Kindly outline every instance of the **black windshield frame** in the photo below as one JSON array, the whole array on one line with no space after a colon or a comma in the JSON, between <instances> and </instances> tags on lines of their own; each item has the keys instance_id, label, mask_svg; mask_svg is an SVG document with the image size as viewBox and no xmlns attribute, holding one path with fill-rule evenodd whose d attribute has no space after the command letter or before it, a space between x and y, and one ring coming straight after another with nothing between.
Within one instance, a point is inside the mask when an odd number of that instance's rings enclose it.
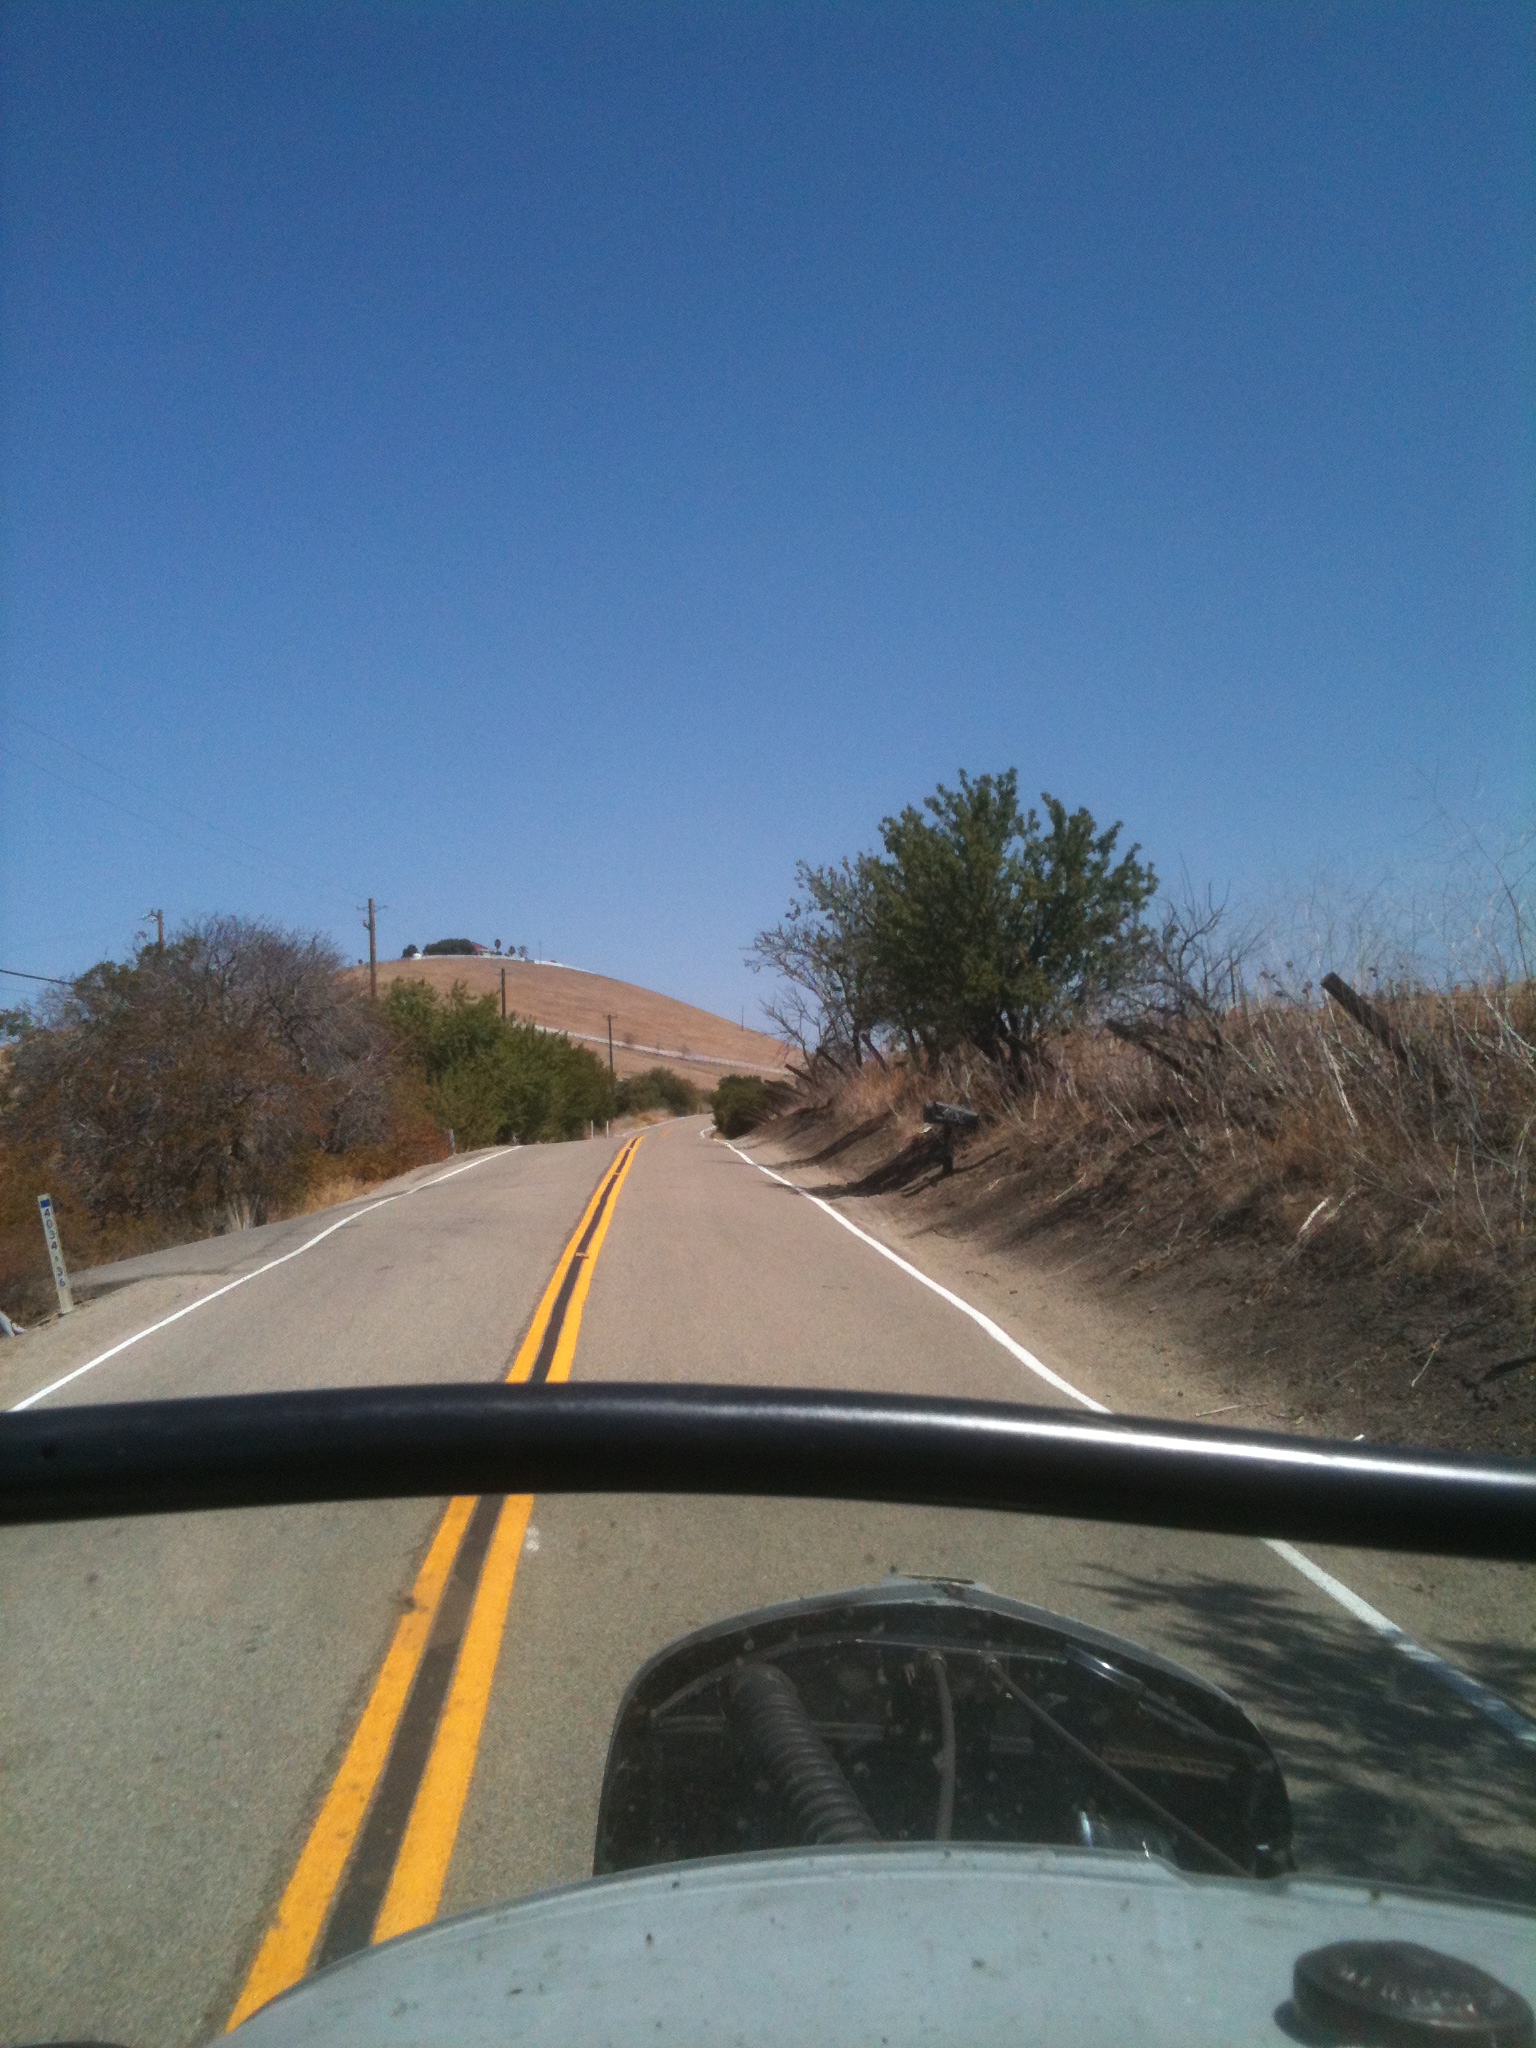
<instances>
[{"instance_id":1,"label":"black windshield frame","mask_svg":"<svg viewBox=\"0 0 1536 2048\"><path fill-rule=\"evenodd\" d=\"M1005 1404L894 1395L718 1386L584 1383L534 1387L483 1384L381 1387L63 1407L0 1417L0 1521L8 1524L350 1500L494 1493L642 1493L776 1496L966 1508L1512 1561L1536 1560L1536 1463Z\"/></svg>"}]
</instances>

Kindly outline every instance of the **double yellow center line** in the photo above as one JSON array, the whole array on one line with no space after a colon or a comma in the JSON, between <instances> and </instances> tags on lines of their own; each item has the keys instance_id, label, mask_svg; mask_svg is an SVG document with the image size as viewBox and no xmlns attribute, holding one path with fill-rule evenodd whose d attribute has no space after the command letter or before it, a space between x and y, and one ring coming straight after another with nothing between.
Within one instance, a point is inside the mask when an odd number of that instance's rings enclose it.
<instances>
[{"instance_id":1,"label":"double yellow center line","mask_svg":"<svg viewBox=\"0 0 1536 2048\"><path fill-rule=\"evenodd\" d=\"M438 1910L471 1779L533 1498L525 1496L454 1498L437 1529L350 1745L328 1792L229 2020L231 2029L319 1964L430 1922ZM628 1140L597 1188L562 1254L506 1377L510 1383L563 1382L569 1375L593 1271L616 1202L641 1139Z\"/></svg>"}]
</instances>

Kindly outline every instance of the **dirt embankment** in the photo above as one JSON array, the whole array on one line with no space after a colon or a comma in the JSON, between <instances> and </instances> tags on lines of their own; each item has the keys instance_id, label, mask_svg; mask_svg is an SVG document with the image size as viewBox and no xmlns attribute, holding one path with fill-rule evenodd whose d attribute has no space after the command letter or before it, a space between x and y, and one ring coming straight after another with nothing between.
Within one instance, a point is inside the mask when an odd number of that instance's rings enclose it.
<instances>
[{"instance_id":1,"label":"dirt embankment","mask_svg":"<svg viewBox=\"0 0 1536 2048\"><path fill-rule=\"evenodd\" d=\"M581 969L493 956L436 956L378 963L380 985L399 979L425 981L444 995L459 981L472 996L499 995L504 973L508 1013L548 1029L563 1032L606 1057L611 1016L615 1071L621 1078L663 1064L708 1092L727 1070L777 1075L784 1071L788 1054L781 1041L659 993ZM366 970L350 969L349 979L366 981Z\"/></svg>"},{"instance_id":2,"label":"dirt embankment","mask_svg":"<svg viewBox=\"0 0 1536 2048\"><path fill-rule=\"evenodd\" d=\"M863 1087L791 1112L755 1133L754 1149L857 1215L866 1204L870 1228L983 1307L1010 1313L1058 1370L1102 1368L1101 1386L1118 1406L1226 1426L1524 1456L1536 1450L1536 1350L1519 1292L1496 1268L1388 1256L1347 1232L1317 1227L1327 1216L1303 1192L1276 1190L1267 1202L1252 1192L1203 1208L1150 1143L1129 1141L1114 1158L1075 1163L1011 1127L992 1126L957 1143L953 1176L942 1175L939 1140L923 1127L916 1091L873 1079Z\"/></svg>"}]
</instances>

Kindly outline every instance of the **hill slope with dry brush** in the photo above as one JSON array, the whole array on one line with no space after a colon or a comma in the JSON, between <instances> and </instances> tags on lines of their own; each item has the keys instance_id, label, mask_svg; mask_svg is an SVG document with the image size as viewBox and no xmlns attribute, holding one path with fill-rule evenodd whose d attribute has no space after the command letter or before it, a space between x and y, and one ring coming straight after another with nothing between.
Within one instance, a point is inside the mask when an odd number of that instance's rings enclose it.
<instances>
[{"instance_id":1,"label":"hill slope with dry brush","mask_svg":"<svg viewBox=\"0 0 1536 2048\"><path fill-rule=\"evenodd\" d=\"M844 1072L825 1064L778 1130L803 1159L839 1160L846 1194L906 1194L937 1228L979 1236L995 1249L1047 1244L1196 1333L1238 1384L1260 1375L1285 1418L1327 1433L1527 1453L1536 1447L1536 1281L1529 1148L1536 1117L1536 985L1525 979L1443 991L1421 988L1363 1001L1341 982L1342 995L1247 998L1230 1007L1158 1004L1064 1033L1044 1054L1026 1088L992 1062L962 1049L930 1063L900 1055ZM958 1146L954 1178L943 1179L938 1138L922 1126L922 1102L938 1093L979 1109L983 1128Z\"/></svg>"},{"instance_id":2,"label":"hill slope with dry brush","mask_svg":"<svg viewBox=\"0 0 1536 2048\"><path fill-rule=\"evenodd\" d=\"M1536 1413L1536 1306L1529 1153L1536 1112L1536 986L1532 979L1530 846L1506 867L1476 854L1453 887L1442 876L1438 927L1408 903L1369 936L1358 903L1340 928L1302 933L1310 977L1258 926L1234 934L1209 895L1151 909L1158 878L1118 836L1047 794L1025 809L1015 770L959 780L880 823L881 850L797 871L797 890L781 923L758 934L750 957L779 981L773 1013L806 1060L805 1102L784 1131L806 1165L858 1168L845 1193L903 1193L952 1229L983 1232L994 1246L1070 1238L1074 1257L1186 1323L1208 1321L1210 1346L1273 1381L1264 1414L1344 1433L1530 1449ZM978 1111L983 1122L941 1188L939 1139L922 1128L922 1103L937 1094ZM1367 996L1326 968L1356 958Z\"/></svg>"}]
</instances>

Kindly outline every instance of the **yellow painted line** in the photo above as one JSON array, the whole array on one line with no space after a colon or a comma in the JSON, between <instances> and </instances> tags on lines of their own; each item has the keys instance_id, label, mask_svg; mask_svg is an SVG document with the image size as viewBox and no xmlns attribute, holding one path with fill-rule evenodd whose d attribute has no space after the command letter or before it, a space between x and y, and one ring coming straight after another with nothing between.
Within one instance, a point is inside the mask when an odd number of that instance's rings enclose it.
<instances>
[{"instance_id":1,"label":"yellow painted line","mask_svg":"<svg viewBox=\"0 0 1536 2048\"><path fill-rule=\"evenodd\" d=\"M401 1618L364 1712L228 2022L229 2030L301 1978L307 1968L384 1766L475 1501L471 1496L450 1501L413 1587L411 1611Z\"/></svg>"},{"instance_id":2,"label":"yellow painted line","mask_svg":"<svg viewBox=\"0 0 1536 2048\"><path fill-rule=\"evenodd\" d=\"M532 1495L506 1498L492 1539L452 1683L373 1934L376 1943L429 1923L437 1913L471 1780L496 1669L518 1561L533 1506Z\"/></svg>"},{"instance_id":3,"label":"yellow painted line","mask_svg":"<svg viewBox=\"0 0 1536 2048\"><path fill-rule=\"evenodd\" d=\"M575 1230L563 1251L507 1376L508 1383L525 1382L532 1373L553 1311L582 1237L604 1197L615 1173L625 1174L641 1139L637 1137L630 1140L613 1167L600 1180Z\"/></svg>"},{"instance_id":4,"label":"yellow painted line","mask_svg":"<svg viewBox=\"0 0 1536 2048\"><path fill-rule=\"evenodd\" d=\"M465 1531L476 1504L474 1496L450 1501L413 1587L411 1611L401 1618L362 1716L225 2028L229 2031L303 1977L318 1944L388 1756ZM640 1139L632 1139L597 1185L544 1293L508 1376L512 1382L528 1379L577 1246L616 1176L622 1182ZM506 1590L495 1632L499 1644L518 1551L532 1502L527 1496L509 1498L498 1521L481 1580L482 1599L495 1565L506 1573ZM481 1604L477 1598L440 1728L463 1722L454 1702ZM503 1540L520 1501L524 1504L522 1523L508 1563ZM606 1230L606 1219L589 1251L588 1268ZM579 1322L580 1306L574 1299L569 1307ZM433 1774L433 1754L422 1784ZM476 1744L484 1705L475 1724ZM406 1841L415 1826L415 1806ZM448 1851L458 1827L456 1814ZM578 1284L582 1304L587 1289Z\"/></svg>"},{"instance_id":5,"label":"yellow painted line","mask_svg":"<svg viewBox=\"0 0 1536 2048\"><path fill-rule=\"evenodd\" d=\"M621 1161L615 1176L612 1197L594 1234L575 1284L547 1377L549 1384L568 1379L574 1359L580 1325L596 1262L619 1199L623 1184L632 1166L640 1141L636 1138Z\"/></svg>"},{"instance_id":6,"label":"yellow painted line","mask_svg":"<svg viewBox=\"0 0 1536 2048\"><path fill-rule=\"evenodd\" d=\"M437 1732L374 1931L375 1944L429 1923L438 1911L475 1766L521 1550L533 1503L532 1496L510 1496L505 1502L492 1541ZM569 1373L593 1268L640 1140L632 1140L590 1204L556 1272L560 1281L598 1205L607 1198L607 1209L593 1236L568 1305L549 1379L564 1379ZM542 1304L509 1377L530 1372L549 1319Z\"/></svg>"}]
</instances>

